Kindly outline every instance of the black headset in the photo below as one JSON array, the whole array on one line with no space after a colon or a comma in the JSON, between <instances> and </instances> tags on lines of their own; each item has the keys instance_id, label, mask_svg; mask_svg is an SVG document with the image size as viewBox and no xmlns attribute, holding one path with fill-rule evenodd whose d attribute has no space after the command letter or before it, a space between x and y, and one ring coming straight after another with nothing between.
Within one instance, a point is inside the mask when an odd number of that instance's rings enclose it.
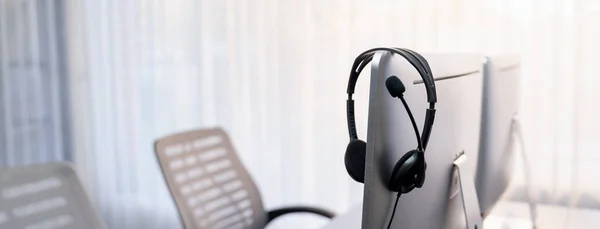
<instances>
[{"instance_id":1,"label":"black headset","mask_svg":"<svg viewBox=\"0 0 600 229\"><path fill-rule=\"evenodd\" d=\"M427 99L429 106L426 112L424 126L422 134L420 136L417 125L410 109L403 96L405 90L405 86L399 78L395 76L391 76L386 79L386 87L391 96L399 98L402 102L409 116L416 135L417 143L417 148L406 153L397 161L391 173L388 183L388 187L391 191L398 192L398 196L409 192L416 188L420 188L424 184L427 163L425 161L424 152L427 146L432 129L435 117L435 104L437 101L435 84L432 72L427 61L418 53L409 49L393 48L388 48L383 47L370 49L362 53L355 59L350 73L347 91L348 97L346 105L347 111L347 121L350 141L347 147L344 160L347 171L351 177L358 182L364 183L366 151L366 142L359 139L357 133L356 129L353 94L355 89L356 83L361 72L372 59L376 51L387 51L402 56L416 69L423 80L427 95Z\"/></svg>"}]
</instances>

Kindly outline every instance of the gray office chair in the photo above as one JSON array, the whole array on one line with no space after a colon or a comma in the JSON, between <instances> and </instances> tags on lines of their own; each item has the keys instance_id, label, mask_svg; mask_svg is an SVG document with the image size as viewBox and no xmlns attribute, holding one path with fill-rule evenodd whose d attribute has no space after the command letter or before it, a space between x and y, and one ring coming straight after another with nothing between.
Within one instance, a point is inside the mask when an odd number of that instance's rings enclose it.
<instances>
[{"instance_id":1,"label":"gray office chair","mask_svg":"<svg viewBox=\"0 0 600 229\"><path fill-rule=\"evenodd\" d=\"M155 151L161 168L171 194L178 208L183 226L187 229L262 229L271 221L278 217L289 213L302 212L312 213L329 218L335 216L331 212L321 209L309 207L287 207L268 212L264 210L260 194L251 178L240 161L226 133L219 128L186 132L162 138L155 142Z\"/></svg>"},{"instance_id":2,"label":"gray office chair","mask_svg":"<svg viewBox=\"0 0 600 229\"><path fill-rule=\"evenodd\" d=\"M106 229L91 203L74 170L70 164L60 162L58 163L37 164L0 170L0 228L15 229L48 229L52 228L71 229Z\"/></svg>"}]
</instances>

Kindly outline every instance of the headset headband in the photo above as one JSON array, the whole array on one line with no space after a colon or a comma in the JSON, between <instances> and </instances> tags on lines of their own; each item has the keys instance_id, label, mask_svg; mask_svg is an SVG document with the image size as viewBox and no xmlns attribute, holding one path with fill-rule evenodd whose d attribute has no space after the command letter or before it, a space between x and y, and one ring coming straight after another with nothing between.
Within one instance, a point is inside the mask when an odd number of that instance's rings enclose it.
<instances>
[{"instance_id":1,"label":"headset headband","mask_svg":"<svg viewBox=\"0 0 600 229\"><path fill-rule=\"evenodd\" d=\"M359 76L364 67L372 60L373 56L376 51L386 51L394 53L392 54L397 54L403 57L416 69L423 81L427 92L427 101L430 103L436 103L437 99L434 80L428 62L419 54L409 49L389 48L382 47L380 48L373 48L362 53L356 58L351 70L347 91L350 96L354 93L355 87Z\"/></svg>"},{"instance_id":2,"label":"headset headband","mask_svg":"<svg viewBox=\"0 0 600 229\"><path fill-rule=\"evenodd\" d=\"M380 47L367 50L359 55L355 60L352 66L349 79L347 90L348 97L347 102L347 119L349 134L351 139L358 139L356 128L354 106L354 101L352 98L358 78L363 69L373 58L376 51L387 51L404 57L418 72L424 83L427 95L427 99L429 106L426 112L425 120L422 135L423 147L426 148L431 132L435 115L435 103L437 102L437 98L435 84L431 70L427 61L419 54L409 49L391 48Z\"/></svg>"}]
</instances>

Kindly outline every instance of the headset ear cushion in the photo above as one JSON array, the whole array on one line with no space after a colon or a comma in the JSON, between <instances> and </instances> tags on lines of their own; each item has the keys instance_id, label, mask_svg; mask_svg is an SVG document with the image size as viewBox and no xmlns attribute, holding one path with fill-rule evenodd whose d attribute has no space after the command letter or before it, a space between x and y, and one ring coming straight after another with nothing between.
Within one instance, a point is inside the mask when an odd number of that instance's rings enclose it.
<instances>
[{"instance_id":1,"label":"headset ear cushion","mask_svg":"<svg viewBox=\"0 0 600 229\"><path fill-rule=\"evenodd\" d=\"M390 190L396 192L407 193L416 187L416 181L415 177L418 172L419 162L419 155L417 150L411 150L400 158L400 159L395 165L392 171L389 181L388 186Z\"/></svg>"},{"instance_id":2,"label":"headset ear cushion","mask_svg":"<svg viewBox=\"0 0 600 229\"><path fill-rule=\"evenodd\" d=\"M344 159L346 169L351 178L358 182L364 183L364 179L366 156L366 142L358 139L353 139L355 140L351 140L347 147Z\"/></svg>"}]
</instances>

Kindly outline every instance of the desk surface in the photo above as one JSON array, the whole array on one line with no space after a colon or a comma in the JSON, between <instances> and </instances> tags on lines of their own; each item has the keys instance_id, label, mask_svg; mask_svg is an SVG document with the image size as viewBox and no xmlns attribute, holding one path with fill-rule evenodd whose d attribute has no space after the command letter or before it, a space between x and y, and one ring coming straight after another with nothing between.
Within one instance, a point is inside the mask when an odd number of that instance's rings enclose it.
<instances>
[{"instance_id":1,"label":"desk surface","mask_svg":"<svg viewBox=\"0 0 600 229\"><path fill-rule=\"evenodd\" d=\"M351 208L346 212L334 218L331 222L320 229L361 229L362 215L362 204L357 204Z\"/></svg>"},{"instance_id":2,"label":"desk surface","mask_svg":"<svg viewBox=\"0 0 600 229\"><path fill-rule=\"evenodd\" d=\"M565 207L546 205L538 205L538 228L558 229L569 228L600 228L600 211L581 209L570 209ZM483 226L487 229L499 229L503 228L522 229L530 229L531 225L528 214L528 205L523 203L507 202L503 202L498 203L491 215L485 221ZM348 211L332 220L330 223L320 229L361 229L362 205L359 204L353 207Z\"/></svg>"}]
</instances>

